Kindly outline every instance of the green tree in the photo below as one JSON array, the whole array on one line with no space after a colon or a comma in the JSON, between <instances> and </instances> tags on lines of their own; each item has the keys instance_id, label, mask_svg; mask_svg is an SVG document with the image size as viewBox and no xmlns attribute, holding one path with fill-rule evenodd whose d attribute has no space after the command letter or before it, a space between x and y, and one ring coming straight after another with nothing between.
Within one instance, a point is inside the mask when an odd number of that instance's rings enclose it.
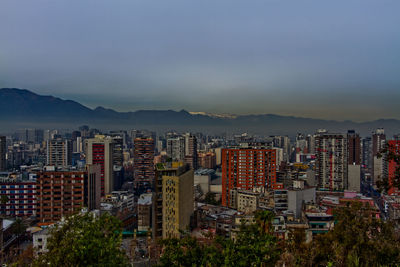
<instances>
[{"instance_id":1,"label":"green tree","mask_svg":"<svg viewBox=\"0 0 400 267\"><path fill-rule=\"evenodd\" d=\"M2 195L0 201L1 204L4 205L9 201L9 199L6 195Z\"/></svg>"},{"instance_id":2,"label":"green tree","mask_svg":"<svg viewBox=\"0 0 400 267\"><path fill-rule=\"evenodd\" d=\"M211 192L207 192L209 193L206 193L204 201L206 204L215 205L219 205L220 203L220 201L216 201L215 198L216 194Z\"/></svg>"},{"instance_id":3,"label":"green tree","mask_svg":"<svg viewBox=\"0 0 400 267\"><path fill-rule=\"evenodd\" d=\"M167 239L162 241L163 251L160 261L160 266L255 266L274 266L279 258L280 250L278 246L276 238L270 234L271 230L271 224L266 221L273 219L273 214L268 212L256 213L256 218L263 218L258 223L248 225L242 224L235 240L227 239L221 237L217 237L213 239L206 239L201 242L191 236L186 236L182 239ZM264 222L264 224L259 223Z\"/></svg>"},{"instance_id":4,"label":"green tree","mask_svg":"<svg viewBox=\"0 0 400 267\"><path fill-rule=\"evenodd\" d=\"M121 222L113 216L106 214L96 217L90 213L78 214L69 217L62 224L51 231L51 235L48 241L47 246L48 252L42 255L34 262L34 266L128 266L126 254L121 248L122 236Z\"/></svg>"},{"instance_id":5,"label":"green tree","mask_svg":"<svg viewBox=\"0 0 400 267\"><path fill-rule=\"evenodd\" d=\"M312 249L309 256L313 258L313 265L326 265L330 262L337 266L396 266L400 261L400 240L392 224L375 217L375 213L368 204L354 203L346 207L336 209L334 213L336 221L334 229L325 234L318 235L310 245Z\"/></svg>"}]
</instances>

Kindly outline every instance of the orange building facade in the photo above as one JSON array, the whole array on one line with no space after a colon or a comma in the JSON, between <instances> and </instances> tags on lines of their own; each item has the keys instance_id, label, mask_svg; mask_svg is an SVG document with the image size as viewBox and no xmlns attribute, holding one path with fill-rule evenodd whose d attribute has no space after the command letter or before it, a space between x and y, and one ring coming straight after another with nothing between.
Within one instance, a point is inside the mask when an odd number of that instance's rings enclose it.
<instances>
[{"instance_id":1,"label":"orange building facade","mask_svg":"<svg viewBox=\"0 0 400 267\"><path fill-rule=\"evenodd\" d=\"M399 188L392 186L393 185L393 181L395 178L397 165L395 161L391 160L388 163L388 174L390 189L388 190L388 194L391 195L400 195L400 191ZM389 152L393 153L396 155L400 155L400 140L391 140L387 142L389 147Z\"/></svg>"},{"instance_id":2,"label":"orange building facade","mask_svg":"<svg viewBox=\"0 0 400 267\"><path fill-rule=\"evenodd\" d=\"M256 188L263 189L279 189L283 188L283 185L276 182L276 150L272 149L242 148L236 148L222 149L222 206L228 206L230 201L230 191L234 189L247 190L252 190Z\"/></svg>"}]
</instances>

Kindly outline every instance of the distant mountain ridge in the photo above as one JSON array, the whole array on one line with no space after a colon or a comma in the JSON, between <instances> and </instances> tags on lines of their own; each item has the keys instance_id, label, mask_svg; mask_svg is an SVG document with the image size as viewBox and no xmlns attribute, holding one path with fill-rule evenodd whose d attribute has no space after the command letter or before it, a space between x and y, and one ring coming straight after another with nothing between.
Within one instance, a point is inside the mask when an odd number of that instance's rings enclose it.
<instances>
[{"instance_id":1,"label":"distant mountain ridge","mask_svg":"<svg viewBox=\"0 0 400 267\"><path fill-rule=\"evenodd\" d=\"M247 132L257 134L269 135L282 134L294 136L297 132L308 133L313 133L318 129L323 128L333 132L344 132L350 129L354 129L364 135L369 135L375 128L384 127L388 135L400 133L400 121L395 119L382 119L368 122L358 123L350 121L342 121L326 120L276 115L272 114L246 115L213 114L204 112L189 112L185 110L178 111L168 110L140 110L132 112L120 112L102 107L91 109L75 101L62 99L52 96L39 95L25 89L9 88L2 88L0 92L0 130L28 127L74 127L84 124L105 129L121 129L144 128L158 130L174 129L185 131L198 131L214 133L222 133L227 132L234 133Z\"/></svg>"}]
</instances>

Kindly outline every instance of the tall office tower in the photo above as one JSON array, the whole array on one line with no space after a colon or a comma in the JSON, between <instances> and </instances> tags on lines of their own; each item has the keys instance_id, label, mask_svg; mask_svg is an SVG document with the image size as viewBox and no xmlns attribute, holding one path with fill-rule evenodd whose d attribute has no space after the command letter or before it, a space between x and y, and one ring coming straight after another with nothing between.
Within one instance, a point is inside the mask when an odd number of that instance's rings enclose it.
<instances>
[{"instance_id":1,"label":"tall office tower","mask_svg":"<svg viewBox=\"0 0 400 267\"><path fill-rule=\"evenodd\" d=\"M189 133L188 133L184 135L185 139L185 161L191 168L196 169L198 168L198 161L197 142L197 138L193 135Z\"/></svg>"},{"instance_id":2,"label":"tall office tower","mask_svg":"<svg viewBox=\"0 0 400 267\"><path fill-rule=\"evenodd\" d=\"M40 225L48 225L58 221L64 216L70 215L80 211L83 207L87 207L91 210L100 208L100 197L99 193L100 187L100 166L96 165L97 166L89 166L86 170L74 171L56 171L50 168L37 173L36 189L37 197L37 215Z\"/></svg>"},{"instance_id":3,"label":"tall office tower","mask_svg":"<svg viewBox=\"0 0 400 267\"><path fill-rule=\"evenodd\" d=\"M395 195L399 196L400 195L400 191L398 187L393 186L393 181L396 175L396 169L398 166L395 161L391 160L387 163L388 165L388 175L389 183L390 189L389 187L388 194L391 195ZM400 155L400 139L399 141L395 135L395 140L389 140L388 143L388 148L389 152L393 153L396 155Z\"/></svg>"},{"instance_id":4,"label":"tall office tower","mask_svg":"<svg viewBox=\"0 0 400 267\"><path fill-rule=\"evenodd\" d=\"M179 230L187 230L194 207L194 193L193 189L194 183L194 172L187 165L182 162L173 162L157 166L155 177L155 189L153 202L152 231L154 239L169 237L179 237L180 233Z\"/></svg>"},{"instance_id":5,"label":"tall office tower","mask_svg":"<svg viewBox=\"0 0 400 267\"><path fill-rule=\"evenodd\" d=\"M376 181L383 178L384 175L386 171L386 166L385 161L382 156L380 158L379 154L385 146L386 142L386 136L383 128L377 128L374 133L373 131L372 138L372 167L373 181L373 185L375 185Z\"/></svg>"},{"instance_id":6,"label":"tall office tower","mask_svg":"<svg viewBox=\"0 0 400 267\"><path fill-rule=\"evenodd\" d=\"M373 156L377 155L384 147L386 143L386 137L385 132L383 128L378 128L372 134L372 150Z\"/></svg>"},{"instance_id":7,"label":"tall office tower","mask_svg":"<svg viewBox=\"0 0 400 267\"><path fill-rule=\"evenodd\" d=\"M101 168L101 196L111 193L114 189L113 164L113 140L111 137L102 135L97 135L93 138L85 140L85 147L86 163L92 165L100 164Z\"/></svg>"},{"instance_id":8,"label":"tall office tower","mask_svg":"<svg viewBox=\"0 0 400 267\"><path fill-rule=\"evenodd\" d=\"M47 141L46 154L47 152L47 160L46 164L50 166L61 167L65 167L71 165L72 153L72 145L70 140L62 139L53 139Z\"/></svg>"},{"instance_id":9,"label":"tall office tower","mask_svg":"<svg viewBox=\"0 0 400 267\"><path fill-rule=\"evenodd\" d=\"M349 130L347 134L348 152L348 164L351 165L361 165L361 140L359 135L357 132L356 134L354 130Z\"/></svg>"},{"instance_id":10,"label":"tall office tower","mask_svg":"<svg viewBox=\"0 0 400 267\"><path fill-rule=\"evenodd\" d=\"M114 136L113 139L113 144L114 142L113 149L113 164L116 166L122 167L123 165L123 146L124 146L123 142L123 138L120 136Z\"/></svg>"},{"instance_id":11,"label":"tall office tower","mask_svg":"<svg viewBox=\"0 0 400 267\"><path fill-rule=\"evenodd\" d=\"M134 140L134 184L135 188L136 188L148 185L152 185L154 182L154 160L155 146L153 138L143 138L141 137Z\"/></svg>"},{"instance_id":12,"label":"tall office tower","mask_svg":"<svg viewBox=\"0 0 400 267\"><path fill-rule=\"evenodd\" d=\"M372 141L371 137L367 137L362 139L362 164L365 171L369 173L372 171Z\"/></svg>"},{"instance_id":13,"label":"tall office tower","mask_svg":"<svg viewBox=\"0 0 400 267\"><path fill-rule=\"evenodd\" d=\"M316 138L316 176L318 183L320 189L339 190L341 191L347 189L348 185L347 160L347 139L345 135L341 134L319 133Z\"/></svg>"},{"instance_id":14,"label":"tall office tower","mask_svg":"<svg viewBox=\"0 0 400 267\"><path fill-rule=\"evenodd\" d=\"M0 171L6 171L7 169L6 153L7 153L6 136L0 136Z\"/></svg>"},{"instance_id":15,"label":"tall office tower","mask_svg":"<svg viewBox=\"0 0 400 267\"><path fill-rule=\"evenodd\" d=\"M298 133L296 137L296 152L299 152L308 153L308 146L307 141L303 134L299 133Z\"/></svg>"},{"instance_id":16,"label":"tall office tower","mask_svg":"<svg viewBox=\"0 0 400 267\"><path fill-rule=\"evenodd\" d=\"M231 199L230 194L233 189L257 190L270 189L277 189L282 188L282 185L276 182L276 151L273 149L269 149L261 147L250 147L246 148L238 148L222 149L222 205L229 206Z\"/></svg>"},{"instance_id":17,"label":"tall office tower","mask_svg":"<svg viewBox=\"0 0 400 267\"><path fill-rule=\"evenodd\" d=\"M184 161L185 159L185 140L184 138L179 136L180 137L171 138L167 139L167 154L172 160L173 161Z\"/></svg>"},{"instance_id":18,"label":"tall office tower","mask_svg":"<svg viewBox=\"0 0 400 267\"><path fill-rule=\"evenodd\" d=\"M310 134L306 137L308 148L308 153L313 154L315 154L315 135L310 135Z\"/></svg>"},{"instance_id":19,"label":"tall office tower","mask_svg":"<svg viewBox=\"0 0 400 267\"><path fill-rule=\"evenodd\" d=\"M347 134L347 145L348 153L347 151L348 161L348 189L353 191L360 192L361 186L361 140L359 135L353 130L349 130Z\"/></svg>"}]
</instances>

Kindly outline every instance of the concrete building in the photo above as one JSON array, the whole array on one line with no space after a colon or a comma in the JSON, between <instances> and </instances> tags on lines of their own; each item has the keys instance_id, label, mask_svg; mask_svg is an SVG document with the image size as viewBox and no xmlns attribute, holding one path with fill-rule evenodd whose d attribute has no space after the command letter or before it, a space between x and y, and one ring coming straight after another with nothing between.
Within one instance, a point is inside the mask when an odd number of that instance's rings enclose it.
<instances>
[{"instance_id":1,"label":"concrete building","mask_svg":"<svg viewBox=\"0 0 400 267\"><path fill-rule=\"evenodd\" d=\"M385 132L383 128L378 128L373 132L372 137L372 171L373 185L375 185L377 180L379 180L383 178L386 173L386 169L385 162L383 158L384 157L379 157L379 153L382 151L385 146L386 142L386 137Z\"/></svg>"},{"instance_id":2,"label":"concrete building","mask_svg":"<svg viewBox=\"0 0 400 267\"><path fill-rule=\"evenodd\" d=\"M197 137L189 133L187 133L184 135L185 141L185 163L190 165L189 166L193 169L196 170L198 167L198 161L197 142Z\"/></svg>"},{"instance_id":3,"label":"concrete building","mask_svg":"<svg viewBox=\"0 0 400 267\"><path fill-rule=\"evenodd\" d=\"M49 140L47 141L46 150L46 155L47 155L46 159L46 164L49 166L62 167L66 167L71 165L72 154L73 148L71 143L70 140L58 138L56 139Z\"/></svg>"},{"instance_id":4,"label":"concrete building","mask_svg":"<svg viewBox=\"0 0 400 267\"><path fill-rule=\"evenodd\" d=\"M87 139L85 142L85 147L86 163L90 165L95 165L97 164L101 166L101 197L113 191L114 190L113 163L114 163L113 156L114 148L113 150L114 142L112 137L101 135L96 135L95 138Z\"/></svg>"},{"instance_id":5,"label":"concrete building","mask_svg":"<svg viewBox=\"0 0 400 267\"><path fill-rule=\"evenodd\" d=\"M348 188L346 189L353 191L360 192L361 188L361 167L362 161L361 154L362 156L361 145L361 140L359 135L352 130L350 130L347 135L348 149L348 168L347 166L348 174Z\"/></svg>"},{"instance_id":6,"label":"concrete building","mask_svg":"<svg viewBox=\"0 0 400 267\"><path fill-rule=\"evenodd\" d=\"M216 166L216 154L212 152L209 152L205 153L199 153L198 156L198 166L201 168L210 169L214 169Z\"/></svg>"},{"instance_id":7,"label":"concrete building","mask_svg":"<svg viewBox=\"0 0 400 267\"><path fill-rule=\"evenodd\" d=\"M169 138L167 140L167 153L168 157L172 159L172 161L180 162L184 162L185 160L185 140L183 137L177 136L179 137Z\"/></svg>"},{"instance_id":8,"label":"concrete building","mask_svg":"<svg viewBox=\"0 0 400 267\"><path fill-rule=\"evenodd\" d=\"M31 216L36 214L36 183L33 181L25 181L18 179L5 178L0 180L0 197L5 196L8 198L8 202L4 204L0 204L0 214L8 216Z\"/></svg>"},{"instance_id":9,"label":"concrete building","mask_svg":"<svg viewBox=\"0 0 400 267\"><path fill-rule=\"evenodd\" d=\"M347 139L348 159L348 165L361 165L361 140L359 134L357 133L353 130L349 130L347 134Z\"/></svg>"},{"instance_id":10,"label":"concrete building","mask_svg":"<svg viewBox=\"0 0 400 267\"><path fill-rule=\"evenodd\" d=\"M367 137L362 139L362 164L364 169L369 173L372 171L372 141L371 137Z\"/></svg>"},{"instance_id":11,"label":"concrete building","mask_svg":"<svg viewBox=\"0 0 400 267\"><path fill-rule=\"evenodd\" d=\"M347 160L347 139L345 135L341 134L319 133L316 138L316 176L319 188L333 190L337 190L341 191L347 189L348 185Z\"/></svg>"},{"instance_id":12,"label":"concrete building","mask_svg":"<svg viewBox=\"0 0 400 267\"><path fill-rule=\"evenodd\" d=\"M153 138L135 138L134 141L134 184L135 188L153 184L155 175L154 170L154 160L155 146Z\"/></svg>"},{"instance_id":13,"label":"concrete building","mask_svg":"<svg viewBox=\"0 0 400 267\"><path fill-rule=\"evenodd\" d=\"M163 189L163 238L172 237L180 237L180 230L187 230L190 224L190 219L194 210L194 204L193 181L194 177L193 170L189 170L171 176L167 175L163 175L162 181Z\"/></svg>"},{"instance_id":14,"label":"concrete building","mask_svg":"<svg viewBox=\"0 0 400 267\"><path fill-rule=\"evenodd\" d=\"M152 218L152 202L153 194L151 193L141 194L138 200L138 207L137 211L138 217L138 231L146 231L150 229L151 228Z\"/></svg>"},{"instance_id":15,"label":"concrete building","mask_svg":"<svg viewBox=\"0 0 400 267\"><path fill-rule=\"evenodd\" d=\"M256 211L259 204L259 197L260 193L250 191L240 190L237 193L237 209L239 212L243 212L248 214L252 213Z\"/></svg>"},{"instance_id":16,"label":"concrete building","mask_svg":"<svg viewBox=\"0 0 400 267\"><path fill-rule=\"evenodd\" d=\"M299 186L295 187L295 186L287 191L288 206L288 210L293 212L296 219L300 218L302 213L302 208L304 203L316 203L316 192L315 187L304 187L304 183L302 186Z\"/></svg>"},{"instance_id":17,"label":"concrete building","mask_svg":"<svg viewBox=\"0 0 400 267\"><path fill-rule=\"evenodd\" d=\"M54 167L45 169L45 170L37 173L36 189L37 195L37 216L40 225L48 225L58 221L64 216L70 215L80 210L84 207L91 209L100 207L100 197L99 193L100 187L100 166L90 166L85 170L74 171L69 170L63 171L55 171Z\"/></svg>"},{"instance_id":18,"label":"concrete building","mask_svg":"<svg viewBox=\"0 0 400 267\"><path fill-rule=\"evenodd\" d=\"M348 165L348 187L347 189L351 191L360 192L361 190L361 166L359 165L354 165Z\"/></svg>"},{"instance_id":19,"label":"concrete building","mask_svg":"<svg viewBox=\"0 0 400 267\"><path fill-rule=\"evenodd\" d=\"M288 208L288 190L282 189L277 189L279 190L274 190L274 208L275 212L280 213L278 212L286 211Z\"/></svg>"},{"instance_id":20,"label":"concrete building","mask_svg":"<svg viewBox=\"0 0 400 267\"><path fill-rule=\"evenodd\" d=\"M6 171L7 169L6 153L7 153L6 136L0 136L0 171Z\"/></svg>"},{"instance_id":21,"label":"concrete building","mask_svg":"<svg viewBox=\"0 0 400 267\"><path fill-rule=\"evenodd\" d=\"M221 165L222 161L222 148L220 147L218 148L213 149L214 154L215 152L216 160L216 165L219 165L217 166Z\"/></svg>"},{"instance_id":22,"label":"concrete building","mask_svg":"<svg viewBox=\"0 0 400 267\"><path fill-rule=\"evenodd\" d=\"M179 236L179 230L186 230L189 225L191 215L192 215L194 207L194 192L193 187L194 173L187 165L181 162L174 162L170 163L158 164L156 170L153 199L152 226L153 239L156 239L171 236Z\"/></svg>"},{"instance_id":23,"label":"concrete building","mask_svg":"<svg viewBox=\"0 0 400 267\"><path fill-rule=\"evenodd\" d=\"M254 148L248 146L247 148L231 148L222 150L222 205L227 206L230 202L230 192L232 189L245 190L252 190L255 188L277 189L282 187L282 185L277 183L276 178L276 151L273 149L268 149L264 147L260 147L254 146Z\"/></svg>"},{"instance_id":24,"label":"concrete building","mask_svg":"<svg viewBox=\"0 0 400 267\"><path fill-rule=\"evenodd\" d=\"M32 236L33 248L35 249L35 253L38 255L48 252L47 245L47 241L50 236L50 228L46 228L44 229L34 233Z\"/></svg>"},{"instance_id":25,"label":"concrete building","mask_svg":"<svg viewBox=\"0 0 400 267\"><path fill-rule=\"evenodd\" d=\"M194 185L199 185L203 194L207 194L210 190L211 176L215 171L211 169L199 169L194 172Z\"/></svg>"}]
</instances>

